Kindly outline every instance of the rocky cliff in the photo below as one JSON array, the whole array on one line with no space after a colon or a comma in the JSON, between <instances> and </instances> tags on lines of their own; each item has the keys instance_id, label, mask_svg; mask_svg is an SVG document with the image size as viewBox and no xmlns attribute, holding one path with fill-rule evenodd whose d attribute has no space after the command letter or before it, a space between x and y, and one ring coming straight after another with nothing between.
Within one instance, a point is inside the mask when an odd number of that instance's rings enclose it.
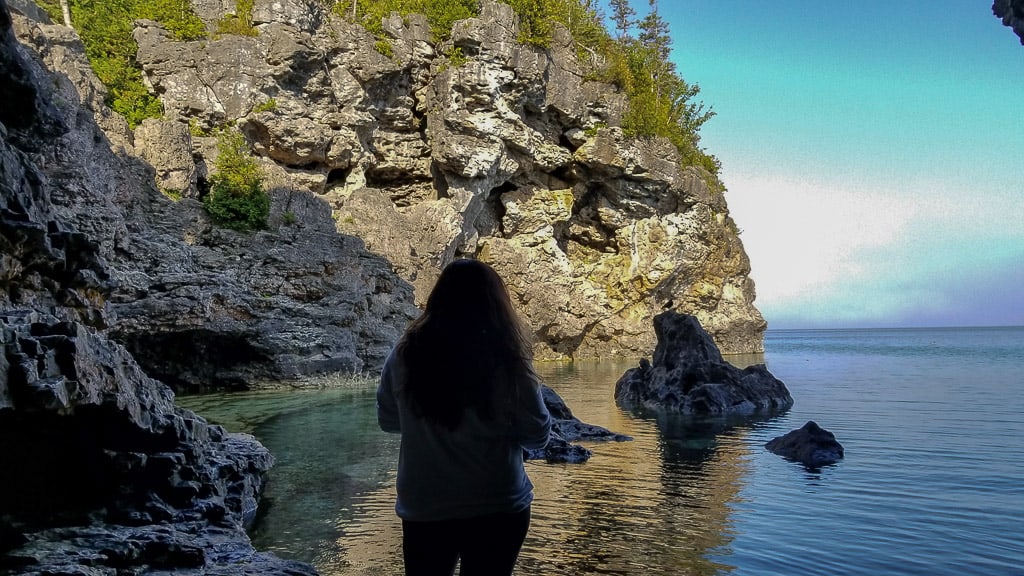
<instances>
[{"instance_id":1,"label":"rocky cliff","mask_svg":"<svg viewBox=\"0 0 1024 576\"><path fill-rule=\"evenodd\" d=\"M125 348L105 336L110 317L106 305L130 274L144 274L139 268L118 269L139 242L158 242L159 234L150 236L128 198L135 194L161 201L149 183L153 175L123 153L97 123L118 127L119 121L101 108L88 109L99 89L89 75L75 72L75 38L54 34L65 41L44 42L20 16L13 27L5 0L0 0L0 247L0 457L0 571L5 574L243 574L315 574L311 567L254 551L244 530L255 514L257 499L273 460L265 448L249 435L231 434L174 405L171 389L146 375ZM51 74L38 56L68 65L66 74ZM163 239L168 254L185 253L183 240ZM37 50L29 49L15 41L14 29Z\"/></svg>"},{"instance_id":2,"label":"rocky cliff","mask_svg":"<svg viewBox=\"0 0 1024 576\"><path fill-rule=\"evenodd\" d=\"M446 44L433 44L426 22L415 16L384 21L390 56L380 54L380 41L362 28L331 15L317 1L257 2L253 10L257 36L213 35L205 41L176 42L154 22L137 21L138 60L167 111L163 120L148 120L133 131L102 103L106 92L89 70L75 32L46 22L40 12L23 8L15 23L19 38L43 71L51 70L55 116L71 128L45 151L41 167L59 224L81 236L100 268L99 289L83 291L67 285L61 306L73 317L123 342L150 375L181 389L241 387L313 373L375 370L444 265L460 255L486 259L503 274L534 332L539 359L646 353L654 346L650 319L664 308L695 314L726 353L761 351L764 322L754 306L748 261L715 178L695 168L680 168L677 152L667 141L627 139L618 127L625 100L612 86L590 81L565 30L557 31L550 50L519 44L516 15L506 5L485 1L479 18L458 22ZM197 200L218 151L211 130L233 122L249 136L272 196L270 230L246 235L211 225ZM20 276L15 304L49 303L49 292ZM213 29L225 8L197 2L194 7Z\"/></svg>"},{"instance_id":3,"label":"rocky cliff","mask_svg":"<svg viewBox=\"0 0 1024 576\"><path fill-rule=\"evenodd\" d=\"M46 17L18 18L18 36L44 69L53 71L54 116L71 128L44 152L48 194L61 225L78 235L99 267L99 290L84 291L65 285L60 305L75 319L109 332L127 346L148 372L180 388L240 386L316 372L374 370L414 311L411 294L422 300L439 268L459 255L486 259L503 273L535 332L538 358L583 357L646 352L653 347L650 319L664 308L694 313L726 353L760 351L764 321L754 307L748 261L715 178L694 167L681 169L676 151L667 141L627 139L618 127L625 101L612 86L591 81L565 30L557 30L550 50L518 44L516 15L506 5L485 1L480 17L458 22L446 44L432 44L426 22L414 16L385 21L391 57L379 53L379 41L362 28L326 13L319 3L294 0L254 7L257 37L224 35L208 41L176 42L153 22L137 22L138 59L167 110L166 119L146 121L133 132L103 104L104 90L89 71L74 31L42 21ZM217 150L212 138L201 133L233 121L245 130L262 162L272 197L271 231L244 235L212 226L196 200ZM18 279L15 304L47 303L53 296L28 277ZM212 23L224 10L197 4L197 11ZM185 196L176 202L156 190L154 184Z\"/></svg>"},{"instance_id":4,"label":"rocky cliff","mask_svg":"<svg viewBox=\"0 0 1024 576\"><path fill-rule=\"evenodd\" d=\"M154 156L192 159L192 146L185 123L146 123L134 132L104 105L105 90L91 73L80 41L71 29L14 15L14 27L36 83L52 107L51 124L66 127L52 138L41 140L29 130L23 140L36 146L33 169L5 191L4 201L38 226L62 251L40 270L42 257L12 240L5 256L3 307L58 308L58 315L109 333L124 344L150 374L180 389L250 386L260 381L321 372L357 372L376 369L408 321L415 315L411 286L396 275L387 261L367 251L361 239L336 232L327 201L295 186L271 186L273 230L248 235L212 226L196 198L172 201L157 189L154 171L146 160ZM23 112L8 105L4 111L14 116L5 122L13 140ZM280 213L286 209L299 217L296 225L282 225ZM61 266L67 268L56 281L45 277ZM71 270L70 261L78 262L86 271Z\"/></svg>"},{"instance_id":5,"label":"rocky cliff","mask_svg":"<svg viewBox=\"0 0 1024 576\"><path fill-rule=\"evenodd\" d=\"M154 167L161 187L183 192L186 206L199 194L216 150L211 138L197 135L232 122L245 131L275 191L273 227L284 230L282 214L293 220L294 233L274 233L301 242L309 229L362 239L369 251L386 259L422 303L441 266L464 255L489 261L507 279L517 304L534 330L539 359L649 353L655 344L650 320L665 308L695 314L726 353L761 352L765 322L755 308L748 260L716 179L697 168L681 168L676 149L666 141L628 139L618 127L626 102L613 86L588 80L593 70L578 60L569 33L558 29L548 50L518 43L517 15L506 5L485 0L479 17L457 22L448 41L434 43L425 20L416 16L385 20L383 40L325 11L320 2L256 0L253 13L257 36L214 36L204 41L178 42L154 22L137 22L138 61L166 109L164 120L145 122L134 134L135 151ZM170 341L188 341L194 334L179 328L181 315L198 321L203 315L180 309L190 301L184 293L177 308L140 291L117 302L118 330L135 351ZM196 10L212 30L225 11L218 3L195 2ZM196 290L197 278L173 278L175 290ZM205 228L205 244L213 248L229 237ZM238 241L239 252L257 269L262 258L243 255L246 241ZM260 287L276 298L279 289L267 280ZM168 228L202 221L193 216ZM223 262L195 263L197 271ZM224 310L227 316L246 316L237 310ZM166 212L189 211L168 204ZM376 356L359 359L371 366ZM321 229L328 213L330 230Z\"/></svg>"}]
</instances>

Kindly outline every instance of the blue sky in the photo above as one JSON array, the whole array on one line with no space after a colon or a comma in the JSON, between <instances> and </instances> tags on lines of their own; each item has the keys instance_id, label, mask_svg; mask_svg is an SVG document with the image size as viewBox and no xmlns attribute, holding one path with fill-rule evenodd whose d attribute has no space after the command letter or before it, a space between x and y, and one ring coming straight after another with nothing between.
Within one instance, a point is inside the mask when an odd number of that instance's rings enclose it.
<instances>
[{"instance_id":1,"label":"blue sky","mask_svg":"<svg viewBox=\"0 0 1024 576\"><path fill-rule=\"evenodd\" d=\"M772 328L1000 325L1024 325L1024 51L1016 36L991 14L990 0L864 0L834 4L817 1L661 0L658 10L671 26L674 59L683 78L702 87L700 97L718 113L702 129L702 145L721 160L728 203L752 263L758 306ZM633 1L640 15L646 13L647 1Z\"/></svg>"}]
</instances>

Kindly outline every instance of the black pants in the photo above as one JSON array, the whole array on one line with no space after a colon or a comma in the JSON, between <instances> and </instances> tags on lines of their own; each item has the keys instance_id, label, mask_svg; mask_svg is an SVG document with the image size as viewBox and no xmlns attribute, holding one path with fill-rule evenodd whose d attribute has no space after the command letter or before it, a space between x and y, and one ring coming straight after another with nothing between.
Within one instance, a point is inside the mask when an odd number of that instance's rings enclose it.
<instances>
[{"instance_id":1,"label":"black pants","mask_svg":"<svg viewBox=\"0 0 1024 576\"><path fill-rule=\"evenodd\" d=\"M461 558L460 576L502 576L511 574L530 524L530 507L520 512L495 514L471 518L431 522L419 522L403 521L403 552L406 576L450 576L454 574L457 562Z\"/></svg>"}]
</instances>

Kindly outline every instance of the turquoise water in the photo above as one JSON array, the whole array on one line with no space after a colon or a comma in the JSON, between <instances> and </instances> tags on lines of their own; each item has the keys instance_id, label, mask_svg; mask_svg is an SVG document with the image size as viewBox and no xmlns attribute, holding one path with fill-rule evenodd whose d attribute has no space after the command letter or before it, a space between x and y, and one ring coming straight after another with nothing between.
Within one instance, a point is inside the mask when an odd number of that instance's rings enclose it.
<instances>
[{"instance_id":1,"label":"turquoise water","mask_svg":"<svg viewBox=\"0 0 1024 576\"><path fill-rule=\"evenodd\" d=\"M635 361L539 365L546 382L560 392L580 418L635 437L632 443L590 445L595 455L586 465L527 464L536 488L533 523L516 573L542 575L618 574L711 575L1024 575L1024 328L981 329L769 331L764 359L772 373L785 381L797 403L789 412L773 419L734 426L709 422L697 427L677 418L635 415L616 408L612 396L615 381ZM180 402L215 421L254 433L278 458L253 538L256 547L314 563L324 575L400 574L400 524L393 512L397 437L376 430L372 389L361 389L191 397ZM847 450L845 461L813 471L764 451L765 441L802 425L809 419L832 431Z\"/></svg>"}]
</instances>

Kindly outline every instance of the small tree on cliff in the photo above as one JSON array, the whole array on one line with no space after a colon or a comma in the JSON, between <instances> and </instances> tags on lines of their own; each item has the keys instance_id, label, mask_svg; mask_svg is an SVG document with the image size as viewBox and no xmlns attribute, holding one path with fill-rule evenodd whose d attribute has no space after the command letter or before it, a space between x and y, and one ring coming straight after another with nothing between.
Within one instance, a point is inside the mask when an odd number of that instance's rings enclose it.
<instances>
[{"instance_id":1,"label":"small tree on cliff","mask_svg":"<svg viewBox=\"0 0 1024 576\"><path fill-rule=\"evenodd\" d=\"M637 23L638 37L623 36L619 41L626 56L628 82L624 83L629 99L629 107L623 118L623 128L628 136L659 136L668 138L677 147L685 164L701 166L716 175L719 168L717 159L699 148L699 129L715 114L696 98L700 91L699 86L687 83L678 73L675 64L671 60L672 41L668 24L659 14L656 0L649 0L649 13Z\"/></svg>"},{"instance_id":2,"label":"small tree on cliff","mask_svg":"<svg viewBox=\"0 0 1024 576\"><path fill-rule=\"evenodd\" d=\"M262 184L262 175L257 164L249 153L249 146L244 136L235 128L225 128L218 135L218 155L215 162L216 172L209 177L209 190L203 198L203 204L212 219L219 224L228 228L241 231L264 229L269 213L270 200Z\"/></svg>"},{"instance_id":3,"label":"small tree on cliff","mask_svg":"<svg viewBox=\"0 0 1024 576\"><path fill-rule=\"evenodd\" d=\"M635 21L636 12L629 3L629 0L611 0L610 3L612 10L612 20L615 24L615 27L618 32L618 39L623 40L629 36L629 32Z\"/></svg>"}]
</instances>

